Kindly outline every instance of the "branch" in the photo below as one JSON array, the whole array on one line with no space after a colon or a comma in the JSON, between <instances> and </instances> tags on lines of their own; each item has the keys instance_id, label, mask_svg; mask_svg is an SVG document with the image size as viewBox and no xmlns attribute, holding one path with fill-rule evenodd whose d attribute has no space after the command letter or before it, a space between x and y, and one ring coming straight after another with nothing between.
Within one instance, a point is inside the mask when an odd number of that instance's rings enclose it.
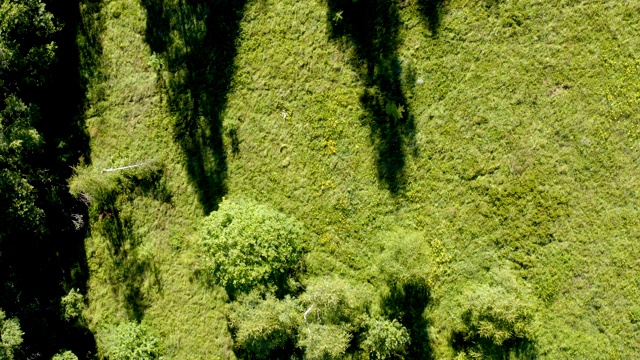
<instances>
[{"instance_id":1,"label":"branch","mask_svg":"<svg viewBox=\"0 0 640 360\"><path fill-rule=\"evenodd\" d=\"M307 320L307 316L310 311L311 311L314 306L314 304L312 304L304 313L304 318L305 322L307 325L308 331L310 336L310 330L309 325Z\"/></svg>"},{"instance_id":2,"label":"branch","mask_svg":"<svg viewBox=\"0 0 640 360\"><path fill-rule=\"evenodd\" d=\"M122 167L105 169L102 169L101 173L110 172L116 171L123 170L140 167L148 165L147 163L139 163L141 164L136 164Z\"/></svg>"}]
</instances>

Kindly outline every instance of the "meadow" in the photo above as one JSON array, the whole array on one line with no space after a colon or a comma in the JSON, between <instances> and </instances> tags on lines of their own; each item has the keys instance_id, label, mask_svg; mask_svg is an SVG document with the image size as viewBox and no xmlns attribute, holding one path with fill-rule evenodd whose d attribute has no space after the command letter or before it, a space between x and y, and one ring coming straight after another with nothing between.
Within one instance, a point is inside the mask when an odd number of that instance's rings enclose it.
<instances>
[{"instance_id":1,"label":"meadow","mask_svg":"<svg viewBox=\"0 0 640 360\"><path fill-rule=\"evenodd\" d=\"M406 358L631 358L640 352L640 251L637 245L640 234L638 165L640 138L640 1L439 0L251 0L132 0L86 1L80 5L82 20L78 32L81 72L88 84L84 115L92 149L70 182L72 190L90 203L90 232L84 243L90 272L85 317L103 354L112 327L127 320L143 324L159 341L165 359L223 359L240 357L228 327L229 294L199 278L199 230L203 221L224 199L256 201L298 220L304 226L306 251L300 277L303 288L315 278L335 277L363 284L376 294L381 312L400 321L412 337ZM526 314L521 335L496 346L472 326L474 309L496 307L507 314ZM119 171L102 171L142 163L141 167Z\"/></svg>"}]
</instances>

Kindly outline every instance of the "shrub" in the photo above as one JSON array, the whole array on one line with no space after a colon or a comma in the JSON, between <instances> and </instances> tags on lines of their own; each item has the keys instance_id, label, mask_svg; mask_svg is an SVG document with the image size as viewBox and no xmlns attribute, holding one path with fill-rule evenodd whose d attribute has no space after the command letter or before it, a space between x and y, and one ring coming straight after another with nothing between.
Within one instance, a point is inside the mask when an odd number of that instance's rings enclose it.
<instances>
[{"instance_id":1,"label":"shrub","mask_svg":"<svg viewBox=\"0 0 640 360\"><path fill-rule=\"evenodd\" d=\"M110 360L151 360L160 357L160 346L157 338L148 333L147 328L135 322L124 322L117 325L108 327L102 345L105 353Z\"/></svg>"},{"instance_id":2,"label":"shrub","mask_svg":"<svg viewBox=\"0 0 640 360\"><path fill-rule=\"evenodd\" d=\"M247 292L259 285L283 287L289 275L299 263L302 252L301 238L303 233L302 227L298 222L267 206L248 201L235 201L223 200L218 209L205 219L201 232L204 257L203 262L204 266L213 276L214 281L228 290L231 295L237 292Z\"/></svg>"},{"instance_id":3,"label":"shrub","mask_svg":"<svg viewBox=\"0 0 640 360\"><path fill-rule=\"evenodd\" d=\"M278 300L272 295L268 295L264 299L255 291L230 304L229 323L234 332L236 346L250 354L249 358L265 359L269 358L272 351L283 348L289 341L293 342L297 332L297 328L302 324L302 311L297 300L287 296L282 300Z\"/></svg>"},{"instance_id":4,"label":"shrub","mask_svg":"<svg viewBox=\"0 0 640 360\"><path fill-rule=\"evenodd\" d=\"M495 284L475 286L468 290L461 299L460 305L463 310L460 318L454 327L453 338L454 348L480 356L505 356L515 348L529 344L532 339L531 330L533 323L534 304L529 290L522 281L517 279L512 274L498 273L497 275L502 275Z\"/></svg>"},{"instance_id":5,"label":"shrub","mask_svg":"<svg viewBox=\"0 0 640 360\"><path fill-rule=\"evenodd\" d=\"M78 358L73 352L69 351L65 351L63 352L62 352L53 356L52 359L53 360L78 360Z\"/></svg>"},{"instance_id":6,"label":"shrub","mask_svg":"<svg viewBox=\"0 0 640 360\"><path fill-rule=\"evenodd\" d=\"M318 359L338 359L343 357L348 347L352 337L343 327L336 325L308 324L305 329L301 329L298 346L305 349L305 359L313 360Z\"/></svg>"},{"instance_id":7,"label":"shrub","mask_svg":"<svg viewBox=\"0 0 640 360\"><path fill-rule=\"evenodd\" d=\"M62 297L61 302L63 309L63 318L68 321L75 318L79 317L81 315L84 308L85 307L83 295L79 293L76 289L72 289L66 296Z\"/></svg>"},{"instance_id":8,"label":"shrub","mask_svg":"<svg viewBox=\"0 0 640 360\"><path fill-rule=\"evenodd\" d=\"M358 323L362 315L366 313L371 304L371 300L375 298L375 294L365 287L340 278L321 277L313 279L308 285L307 290L300 297L302 303L306 309L310 309L306 320L311 323L338 324L348 324L354 329L360 326Z\"/></svg>"},{"instance_id":9,"label":"shrub","mask_svg":"<svg viewBox=\"0 0 640 360\"><path fill-rule=\"evenodd\" d=\"M376 359L386 359L402 353L410 342L410 337L408 331L395 319L391 321L381 318L370 318L366 324L367 330L364 335L364 339L360 347L370 355L374 355Z\"/></svg>"}]
</instances>

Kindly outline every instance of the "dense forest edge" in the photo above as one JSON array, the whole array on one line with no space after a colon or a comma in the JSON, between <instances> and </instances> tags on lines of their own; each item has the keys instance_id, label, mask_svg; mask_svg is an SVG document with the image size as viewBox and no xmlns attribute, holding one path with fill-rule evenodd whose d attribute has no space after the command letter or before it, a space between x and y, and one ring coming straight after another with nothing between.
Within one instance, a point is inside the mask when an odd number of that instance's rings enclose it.
<instances>
[{"instance_id":1,"label":"dense forest edge","mask_svg":"<svg viewBox=\"0 0 640 360\"><path fill-rule=\"evenodd\" d=\"M0 359L446 359L631 358L640 352L639 208L640 96L640 1L440 0L2 0L0 14Z\"/></svg>"}]
</instances>

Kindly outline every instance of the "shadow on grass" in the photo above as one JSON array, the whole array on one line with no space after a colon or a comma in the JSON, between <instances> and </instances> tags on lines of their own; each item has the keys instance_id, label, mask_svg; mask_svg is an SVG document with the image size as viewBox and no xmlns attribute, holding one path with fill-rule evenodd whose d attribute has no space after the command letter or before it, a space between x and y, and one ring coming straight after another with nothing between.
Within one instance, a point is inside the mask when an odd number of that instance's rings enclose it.
<instances>
[{"instance_id":1,"label":"shadow on grass","mask_svg":"<svg viewBox=\"0 0 640 360\"><path fill-rule=\"evenodd\" d=\"M134 230L131 218L119 210L127 206L126 202L131 198L145 196L153 198L159 201L168 202L172 200L163 181L164 177L160 169L152 169L148 171L138 171L122 175L118 180L117 191L109 194L103 198L96 214L94 230L103 235L107 239L110 257L107 272L110 284L116 296L124 301L129 318L140 322L149 303L145 296L149 291L162 292L162 285L159 278L159 272L153 260L141 250L142 236Z\"/></svg>"},{"instance_id":2,"label":"shadow on grass","mask_svg":"<svg viewBox=\"0 0 640 360\"><path fill-rule=\"evenodd\" d=\"M360 99L367 114L363 120L370 128L372 141L377 151L377 164L379 180L385 184L392 193L396 193L403 188L405 160L408 145L412 147L414 142L415 124L402 88L402 68L397 52L399 44L398 34L400 23L398 2L393 0L329 0L328 20L331 26L331 37L337 40L347 40L353 48L355 56L351 61L365 86Z\"/></svg>"},{"instance_id":3,"label":"shadow on grass","mask_svg":"<svg viewBox=\"0 0 640 360\"><path fill-rule=\"evenodd\" d=\"M383 299L383 310L386 316L391 319L397 319L409 332L411 343L407 354L409 359L432 359L432 353L428 333L428 323L423 314L429 302L430 298L429 290L426 284L422 281L416 279L392 284L390 295Z\"/></svg>"},{"instance_id":4,"label":"shadow on grass","mask_svg":"<svg viewBox=\"0 0 640 360\"><path fill-rule=\"evenodd\" d=\"M175 115L174 137L185 155L187 172L192 182L198 189L199 200L207 213L216 209L226 190L225 182L227 174L226 154L223 145L222 122L221 116L226 105L226 97L231 87L236 49L236 39L245 4L243 0L142 0L147 12L147 26L146 39L154 53L161 58L159 73L160 85L164 88L171 110Z\"/></svg>"},{"instance_id":5,"label":"shadow on grass","mask_svg":"<svg viewBox=\"0 0 640 360\"><path fill-rule=\"evenodd\" d=\"M417 0L417 4L420 12L432 36L433 37L437 37L441 19L441 12L443 4L443 0Z\"/></svg>"}]
</instances>

